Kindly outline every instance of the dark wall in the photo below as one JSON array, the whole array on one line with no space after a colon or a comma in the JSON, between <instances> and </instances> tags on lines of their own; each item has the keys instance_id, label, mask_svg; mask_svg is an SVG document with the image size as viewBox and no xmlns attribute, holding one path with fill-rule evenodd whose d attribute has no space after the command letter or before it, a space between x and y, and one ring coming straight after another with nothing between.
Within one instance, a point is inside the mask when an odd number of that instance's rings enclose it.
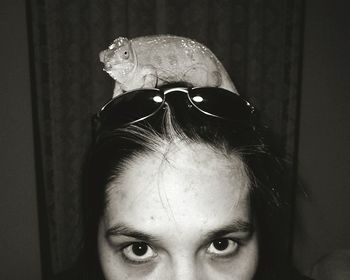
<instances>
[{"instance_id":1,"label":"dark wall","mask_svg":"<svg viewBox=\"0 0 350 280\"><path fill-rule=\"evenodd\" d=\"M350 32L349 1L331 1L307 0L305 21L304 44L303 77L301 103L301 119L299 151L299 171L302 184L309 193L309 199L303 199L300 193L298 199L298 210L296 230L296 242L295 257L299 267L306 270L321 256L337 249L350 249L350 111Z\"/></svg>"},{"instance_id":2,"label":"dark wall","mask_svg":"<svg viewBox=\"0 0 350 280\"><path fill-rule=\"evenodd\" d=\"M28 57L28 50L25 11L25 1L19 0L1 0L0 15L1 19L0 30L1 41L0 48L1 59L0 70L0 203L0 219L1 223L0 230L0 279L12 280L19 279L40 279L40 267L38 227L33 146L33 136Z\"/></svg>"}]
</instances>

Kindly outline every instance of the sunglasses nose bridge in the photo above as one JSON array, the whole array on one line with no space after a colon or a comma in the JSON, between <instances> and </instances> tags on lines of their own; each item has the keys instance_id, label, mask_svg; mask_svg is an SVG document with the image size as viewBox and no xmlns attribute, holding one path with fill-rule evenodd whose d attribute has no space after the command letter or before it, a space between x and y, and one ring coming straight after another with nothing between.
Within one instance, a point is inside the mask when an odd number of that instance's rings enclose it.
<instances>
[{"instance_id":1,"label":"sunglasses nose bridge","mask_svg":"<svg viewBox=\"0 0 350 280\"><path fill-rule=\"evenodd\" d=\"M175 88L171 88L164 90L164 94L165 96L170 93L173 92L179 92L179 91L184 93L188 93L188 89L184 87L177 87Z\"/></svg>"},{"instance_id":2,"label":"sunglasses nose bridge","mask_svg":"<svg viewBox=\"0 0 350 280\"><path fill-rule=\"evenodd\" d=\"M206 103L206 97L202 96L201 91L195 88L191 89L191 88L180 87L176 88L172 88L164 91L165 103L169 104L168 103L172 104L176 104L179 103L179 108L184 105L183 104L184 98L186 99L186 103L188 108L194 108L199 111L206 115L223 119L223 118L206 110L200 107L202 102ZM184 93L182 94L178 94L179 92ZM168 100L169 102L166 101Z\"/></svg>"},{"instance_id":3,"label":"sunglasses nose bridge","mask_svg":"<svg viewBox=\"0 0 350 280\"><path fill-rule=\"evenodd\" d=\"M172 88L164 91L165 102L167 106L173 107L174 105L176 108L180 108L184 106L184 104L187 104L187 107L190 108L194 106L196 107L195 103L194 105L189 94L189 89L184 87L178 87L176 88Z\"/></svg>"}]
</instances>

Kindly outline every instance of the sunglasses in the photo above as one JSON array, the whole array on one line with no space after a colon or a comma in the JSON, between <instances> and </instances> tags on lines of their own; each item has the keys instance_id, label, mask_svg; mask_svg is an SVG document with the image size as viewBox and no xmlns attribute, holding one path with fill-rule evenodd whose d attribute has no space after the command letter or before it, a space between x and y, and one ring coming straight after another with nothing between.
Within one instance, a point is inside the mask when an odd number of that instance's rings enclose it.
<instances>
[{"instance_id":1,"label":"sunglasses","mask_svg":"<svg viewBox=\"0 0 350 280\"><path fill-rule=\"evenodd\" d=\"M228 121L239 122L247 122L251 121L255 111L253 106L247 101L242 98L238 95L222 88L206 87L197 87L193 88L181 87L163 89L153 88L139 89L127 92L114 98L104 105L95 118L98 127L104 129L113 129L128 126L147 119L153 116L162 109L175 103L181 102L180 106L186 110L193 110L207 116Z\"/></svg>"}]
</instances>

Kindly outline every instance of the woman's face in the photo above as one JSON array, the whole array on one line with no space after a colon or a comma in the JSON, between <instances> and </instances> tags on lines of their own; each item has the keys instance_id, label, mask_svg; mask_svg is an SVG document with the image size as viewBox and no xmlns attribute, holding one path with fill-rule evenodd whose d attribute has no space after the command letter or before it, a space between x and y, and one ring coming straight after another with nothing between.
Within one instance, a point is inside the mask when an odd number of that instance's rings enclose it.
<instances>
[{"instance_id":1,"label":"woman's face","mask_svg":"<svg viewBox=\"0 0 350 280\"><path fill-rule=\"evenodd\" d=\"M106 187L107 203L104 215L99 223L98 243L99 257L106 280L133 279L182 279L220 280L227 279L252 279L256 271L258 259L258 247L257 234L250 211L249 194L249 181L241 160L235 156L225 156L204 145L198 144L185 144L180 142L164 151L134 157L124 168L123 172Z\"/></svg>"}]
</instances>

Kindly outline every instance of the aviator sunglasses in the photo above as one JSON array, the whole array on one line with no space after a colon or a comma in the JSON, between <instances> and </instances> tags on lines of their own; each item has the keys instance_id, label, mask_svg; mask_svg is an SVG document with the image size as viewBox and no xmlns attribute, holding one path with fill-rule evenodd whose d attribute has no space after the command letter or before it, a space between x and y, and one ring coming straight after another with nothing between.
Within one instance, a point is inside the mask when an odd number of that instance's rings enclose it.
<instances>
[{"instance_id":1,"label":"aviator sunglasses","mask_svg":"<svg viewBox=\"0 0 350 280\"><path fill-rule=\"evenodd\" d=\"M187 96L184 108L188 110L193 109L207 116L228 121L249 122L254 114L254 107L247 101L242 98L238 95L230 91L221 88L207 87L197 87L193 88L181 87L176 87L167 89L151 88L139 89L127 92L112 99L96 114L95 119L99 128L106 129L113 129L128 126L147 119L151 117L166 106L171 104L180 94Z\"/></svg>"}]
</instances>

